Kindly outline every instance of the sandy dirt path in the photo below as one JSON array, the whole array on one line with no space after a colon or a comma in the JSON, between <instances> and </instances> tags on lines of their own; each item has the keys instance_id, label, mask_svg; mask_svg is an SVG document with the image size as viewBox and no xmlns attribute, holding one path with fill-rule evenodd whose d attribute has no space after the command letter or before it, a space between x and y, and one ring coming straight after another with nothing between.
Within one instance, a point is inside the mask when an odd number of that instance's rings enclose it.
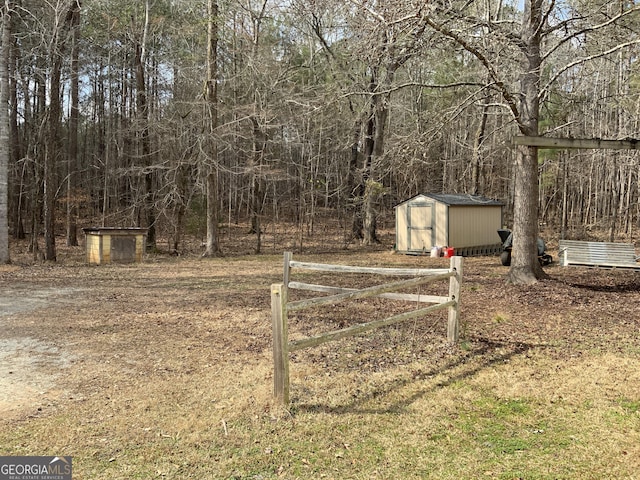
<instances>
[{"instance_id":1,"label":"sandy dirt path","mask_svg":"<svg viewBox=\"0 0 640 480\"><path fill-rule=\"evenodd\" d=\"M28 408L47 403L61 394L56 385L56 380L70 364L71 356L57 347L34 338L12 336L6 325L13 316L40 310L45 315L48 306L71 295L74 289L64 289L48 288L35 290L16 287L0 291L0 416L5 418L16 416Z\"/></svg>"}]
</instances>

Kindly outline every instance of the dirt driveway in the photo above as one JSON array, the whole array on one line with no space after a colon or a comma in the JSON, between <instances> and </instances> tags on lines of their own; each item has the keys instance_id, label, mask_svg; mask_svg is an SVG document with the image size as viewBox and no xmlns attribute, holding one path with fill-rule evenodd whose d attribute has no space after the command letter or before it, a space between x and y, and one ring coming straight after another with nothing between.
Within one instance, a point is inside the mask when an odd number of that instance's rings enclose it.
<instances>
[{"instance_id":1,"label":"dirt driveway","mask_svg":"<svg viewBox=\"0 0 640 480\"><path fill-rule=\"evenodd\" d=\"M91 266L84 263L78 258L62 259L56 265L40 264L17 264L0 267L0 417L7 419L39 415L73 402L81 402L98 392L133 380L145 381L185 372L194 373L239 357L257 357L269 346L268 285L277 279L279 264L258 259L258 264L246 271L238 271L238 259L218 260L150 258L144 264ZM239 327L231 328L240 320Z\"/></svg>"},{"instance_id":2,"label":"dirt driveway","mask_svg":"<svg viewBox=\"0 0 640 480\"><path fill-rule=\"evenodd\" d=\"M19 415L39 404L59 397L62 393L57 386L56 381L70 365L73 358L72 354L57 346L32 337L24 336L10 337L10 329L7 325L7 318L17 315L32 315L36 317L44 315L53 305L73 301L73 296L82 290L77 288L41 288L35 289L29 285L14 285L0 290L0 332L5 332L0 338L0 416L5 418ZM4 272L17 269L4 266Z\"/></svg>"}]
</instances>

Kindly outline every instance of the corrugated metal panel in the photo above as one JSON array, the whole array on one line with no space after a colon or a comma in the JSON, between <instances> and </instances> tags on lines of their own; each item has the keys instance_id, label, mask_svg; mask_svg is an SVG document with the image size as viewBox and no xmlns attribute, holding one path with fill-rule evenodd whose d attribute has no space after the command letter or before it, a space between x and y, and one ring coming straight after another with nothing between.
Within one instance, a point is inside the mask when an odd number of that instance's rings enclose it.
<instances>
[{"instance_id":1,"label":"corrugated metal panel","mask_svg":"<svg viewBox=\"0 0 640 480\"><path fill-rule=\"evenodd\" d=\"M442 194L423 194L427 197L449 206L492 206L490 205L499 206L503 206L505 203L479 195L461 194Z\"/></svg>"}]
</instances>

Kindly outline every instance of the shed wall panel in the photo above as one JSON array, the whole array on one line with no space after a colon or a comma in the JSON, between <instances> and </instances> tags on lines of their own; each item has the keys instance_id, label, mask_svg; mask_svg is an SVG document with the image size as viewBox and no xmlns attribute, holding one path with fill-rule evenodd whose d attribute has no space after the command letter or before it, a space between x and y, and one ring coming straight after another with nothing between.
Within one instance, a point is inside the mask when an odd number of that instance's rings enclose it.
<instances>
[{"instance_id":1,"label":"shed wall panel","mask_svg":"<svg viewBox=\"0 0 640 480\"><path fill-rule=\"evenodd\" d=\"M408 236L407 213L407 204L405 203L396 207L396 250L401 251L408 251Z\"/></svg>"},{"instance_id":2,"label":"shed wall panel","mask_svg":"<svg viewBox=\"0 0 640 480\"><path fill-rule=\"evenodd\" d=\"M94 235L86 235L86 258L88 263L94 263L99 264L101 256L101 243L100 236Z\"/></svg>"},{"instance_id":3,"label":"shed wall panel","mask_svg":"<svg viewBox=\"0 0 640 480\"><path fill-rule=\"evenodd\" d=\"M145 243L145 235L136 235L135 260L137 262L142 262L146 246Z\"/></svg>"},{"instance_id":4,"label":"shed wall panel","mask_svg":"<svg viewBox=\"0 0 640 480\"><path fill-rule=\"evenodd\" d=\"M500 206L449 206L449 234L450 246L458 248L485 245L490 245L498 243L497 230L501 228L502 216L502 210Z\"/></svg>"},{"instance_id":5,"label":"shed wall panel","mask_svg":"<svg viewBox=\"0 0 640 480\"><path fill-rule=\"evenodd\" d=\"M443 203L435 202L435 245L441 247L449 245L449 207Z\"/></svg>"},{"instance_id":6,"label":"shed wall panel","mask_svg":"<svg viewBox=\"0 0 640 480\"><path fill-rule=\"evenodd\" d=\"M423 230L432 228L433 220L433 204L420 204L418 205L410 205L410 213L411 227L414 229L418 229Z\"/></svg>"},{"instance_id":7,"label":"shed wall panel","mask_svg":"<svg viewBox=\"0 0 640 480\"><path fill-rule=\"evenodd\" d=\"M112 250L111 241L111 235L101 235L102 245L101 249L102 253L101 263L111 263L111 248Z\"/></svg>"},{"instance_id":8,"label":"shed wall panel","mask_svg":"<svg viewBox=\"0 0 640 480\"><path fill-rule=\"evenodd\" d=\"M418 195L409 201L396 206L396 250L406 252L429 251L433 244L433 239L434 233L433 229L434 215L434 201L422 195Z\"/></svg>"}]
</instances>

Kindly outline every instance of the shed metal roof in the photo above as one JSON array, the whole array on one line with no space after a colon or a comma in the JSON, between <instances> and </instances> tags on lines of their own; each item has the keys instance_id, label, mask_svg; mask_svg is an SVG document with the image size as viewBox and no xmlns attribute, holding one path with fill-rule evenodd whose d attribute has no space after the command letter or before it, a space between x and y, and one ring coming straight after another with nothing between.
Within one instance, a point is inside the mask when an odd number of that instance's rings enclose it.
<instances>
[{"instance_id":1,"label":"shed metal roof","mask_svg":"<svg viewBox=\"0 0 640 480\"><path fill-rule=\"evenodd\" d=\"M405 202L422 195L449 206L504 206L504 202L479 195L450 193L430 194L426 193L424 194L417 195L405 201Z\"/></svg>"},{"instance_id":2,"label":"shed metal roof","mask_svg":"<svg viewBox=\"0 0 640 480\"><path fill-rule=\"evenodd\" d=\"M462 194L446 194L425 194L425 196L432 198L435 200L448 205L488 205L501 206L505 204L497 200L478 195Z\"/></svg>"}]
</instances>

